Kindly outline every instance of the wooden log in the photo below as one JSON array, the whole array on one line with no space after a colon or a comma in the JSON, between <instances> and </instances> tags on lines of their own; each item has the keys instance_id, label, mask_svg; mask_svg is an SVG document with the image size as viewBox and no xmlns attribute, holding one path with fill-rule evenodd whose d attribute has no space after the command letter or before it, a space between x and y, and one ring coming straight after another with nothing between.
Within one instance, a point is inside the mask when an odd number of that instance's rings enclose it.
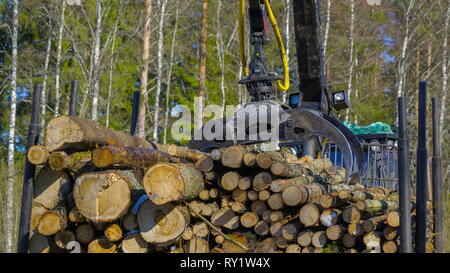
<instances>
[{"instance_id":1,"label":"wooden log","mask_svg":"<svg viewBox=\"0 0 450 273\"><path fill-rule=\"evenodd\" d=\"M347 230L350 235L357 237L361 236L363 234L363 230L362 225L361 223L352 223L348 225Z\"/></svg>"},{"instance_id":2,"label":"wooden log","mask_svg":"<svg viewBox=\"0 0 450 273\"><path fill-rule=\"evenodd\" d=\"M208 201L210 199L209 190L207 189L205 189L201 191L200 192L198 196L200 199L200 200L204 201Z\"/></svg>"},{"instance_id":3,"label":"wooden log","mask_svg":"<svg viewBox=\"0 0 450 273\"><path fill-rule=\"evenodd\" d=\"M213 159L207 154L198 151L192 150L186 147L183 147L175 145L170 145L167 147L167 151L169 155L188 160L194 163L199 170L205 173L209 172L213 170L214 164Z\"/></svg>"},{"instance_id":4,"label":"wooden log","mask_svg":"<svg viewBox=\"0 0 450 273\"><path fill-rule=\"evenodd\" d=\"M256 165L256 154L252 152L248 152L246 153L245 154L243 160L244 165L247 167L255 167Z\"/></svg>"},{"instance_id":5,"label":"wooden log","mask_svg":"<svg viewBox=\"0 0 450 273\"><path fill-rule=\"evenodd\" d=\"M277 250L277 246L276 241L274 238L267 238L262 241L257 243L256 247L255 248L254 253L273 253Z\"/></svg>"},{"instance_id":6,"label":"wooden log","mask_svg":"<svg viewBox=\"0 0 450 273\"><path fill-rule=\"evenodd\" d=\"M109 226L104 230L104 234L107 239L112 242L115 242L121 240L123 236L123 232L120 226L116 224L113 224Z\"/></svg>"},{"instance_id":7,"label":"wooden log","mask_svg":"<svg viewBox=\"0 0 450 273\"><path fill-rule=\"evenodd\" d=\"M251 177L245 176L247 177L242 177L238 182L238 188L245 191L251 188L252 184L252 180Z\"/></svg>"},{"instance_id":8,"label":"wooden log","mask_svg":"<svg viewBox=\"0 0 450 273\"><path fill-rule=\"evenodd\" d=\"M247 249L244 249L240 246L234 242L229 240L225 240L222 244L222 247L225 253L244 253L246 252L248 248L248 240L244 234L237 232L236 232L229 235L234 241L238 242L242 245L246 247Z\"/></svg>"},{"instance_id":9,"label":"wooden log","mask_svg":"<svg viewBox=\"0 0 450 273\"><path fill-rule=\"evenodd\" d=\"M258 216L262 215L262 214L267 208L266 203L262 201L259 200L255 200L251 205L251 211L256 213Z\"/></svg>"},{"instance_id":10,"label":"wooden log","mask_svg":"<svg viewBox=\"0 0 450 273\"><path fill-rule=\"evenodd\" d=\"M314 178L310 176L302 176L298 177L289 179L279 179L275 180L270 184L270 188L272 192L278 193L282 192L286 189L291 186L301 186L306 185L314 181Z\"/></svg>"},{"instance_id":11,"label":"wooden log","mask_svg":"<svg viewBox=\"0 0 450 273\"><path fill-rule=\"evenodd\" d=\"M288 242L296 240L297 237L299 232L300 232L301 227L300 223L290 223L285 225L284 225L281 232L281 236Z\"/></svg>"},{"instance_id":12,"label":"wooden log","mask_svg":"<svg viewBox=\"0 0 450 273\"><path fill-rule=\"evenodd\" d=\"M285 219L287 215L285 212L281 211L271 211L270 218L270 223L273 223L281 221Z\"/></svg>"},{"instance_id":13,"label":"wooden log","mask_svg":"<svg viewBox=\"0 0 450 273\"><path fill-rule=\"evenodd\" d=\"M247 198L247 192L238 188L237 188L233 190L232 195L232 199L236 201L237 202L243 203L246 202Z\"/></svg>"},{"instance_id":14,"label":"wooden log","mask_svg":"<svg viewBox=\"0 0 450 273\"><path fill-rule=\"evenodd\" d=\"M298 160L292 161L289 163L296 163L301 164L306 168L317 174L328 170L332 167L332 163L329 158L313 159L309 157L308 159L302 158Z\"/></svg>"},{"instance_id":15,"label":"wooden log","mask_svg":"<svg viewBox=\"0 0 450 273\"><path fill-rule=\"evenodd\" d=\"M260 221L255 225L254 230L256 234L262 236L267 236L265 235L269 234L269 224L264 221Z\"/></svg>"},{"instance_id":16,"label":"wooden log","mask_svg":"<svg viewBox=\"0 0 450 273\"><path fill-rule=\"evenodd\" d=\"M272 211L267 209L267 210L264 211L261 216L262 220L268 223L271 223L271 221L270 217L272 213Z\"/></svg>"},{"instance_id":17,"label":"wooden log","mask_svg":"<svg viewBox=\"0 0 450 273\"><path fill-rule=\"evenodd\" d=\"M76 238L80 243L85 244L89 244L93 239L94 241L95 233L95 232L93 228L90 224L84 224L77 227L75 232Z\"/></svg>"},{"instance_id":18,"label":"wooden log","mask_svg":"<svg viewBox=\"0 0 450 273\"><path fill-rule=\"evenodd\" d=\"M62 249L66 249L67 244L72 241L75 241L76 239L76 238L73 232L67 230L65 231L61 231L55 234L55 238L54 239L57 246Z\"/></svg>"},{"instance_id":19,"label":"wooden log","mask_svg":"<svg viewBox=\"0 0 450 273\"><path fill-rule=\"evenodd\" d=\"M76 207L75 207L71 209L68 216L70 222L75 223L81 223L86 221L86 218L80 213Z\"/></svg>"},{"instance_id":20,"label":"wooden log","mask_svg":"<svg viewBox=\"0 0 450 273\"><path fill-rule=\"evenodd\" d=\"M312 238L314 234L311 230L304 230L299 233L297 237L297 243L302 247L306 247L310 245L312 241Z\"/></svg>"},{"instance_id":21,"label":"wooden log","mask_svg":"<svg viewBox=\"0 0 450 273\"><path fill-rule=\"evenodd\" d=\"M363 238L363 242L365 245L367 250L374 251L378 253L381 253L381 239L379 235L375 232L373 232L366 234Z\"/></svg>"},{"instance_id":22,"label":"wooden log","mask_svg":"<svg viewBox=\"0 0 450 273\"><path fill-rule=\"evenodd\" d=\"M232 191L238 187L239 181L241 177L240 176L237 172L228 172L224 174L221 179L221 186L224 190L228 191Z\"/></svg>"},{"instance_id":23,"label":"wooden log","mask_svg":"<svg viewBox=\"0 0 450 273\"><path fill-rule=\"evenodd\" d=\"M73 116L62 115L51 120L48 123L45 136L45 142L49 152L65 150L63 151L82 151L89 150L102 146L110 144L119 145L126 147L130 147L153 148L152 144L141 138L129 135L123 132L119 132L106 128L94 121ZM164 149L155 143L159 150Z\"/></svg>"},{"instance_id":24,"label":"wooden log","mask_svg":"<svg viewBox=\"0 0 450 273\"><path fill-rule=\"evenodd\" d=\"M124 253L147 253L148 251L148 243L143 239L139 233L135 233L127 236L122 240L121 244L121 248Z\"/></svg>"},{"instance_id":25,"label":"wooden log","mask_svg":"<svg viewBox=\"0 0 450 273\"><path fill-rule=\"evenodd\" d=\"M306 227L310 227L315 225L319 223L321 213L319 207L314 204L310 203L309 203L305 205L300 209L299 216L300 222Z\"/></svg>"},{"instance_id":26,"label":"wooden log","mask_svg":"<svg viewBox=\"0 0 450 273\"><path fill-rule=\"evenodd\" d=\"M247 196L248 200L252 201L256 201L257 200L259 196L258 192L254 190L249 190L251 191L247 191Z\"/></svg>"},{"instance_id":27,"label":"wooden log","mask_svg":"<svg viewBox=\"0 0 450 273\"><path fill-rule=\"evenodd\" d=\"M336 241L340 239L344 236L345 232L345 228L343 226L339 225L331 225L333 226L329 226L326 230L326 235L328 239L332 241Z\"/></svg>"},{"instance_id":28,"label":"wooden log","mask_svg":"<svg viewBox=\"0 0 450 273\"><path fill-rule=\"evenodd\" d=\"M354 206L349 206L344 209L342 214L342 218L344 221L345 222L350 224L353 223L359 222L359 221L361 218L361 213L359 209Z\"/></svg>"},{"instance_id":29,"label":"wooden log","mask_svg":"<svg viewBox=\"0 0 450 273\"><path fill-rule=\"evenodd\" d=\"M33 204L32 207L30 225L30 229L34 231L38 231L36 230L38 229L41 216L49 210L38 204Z\"/></svg>"},{"instance_id":30,"label":"wooden log","mask_svg":"<svg viewBox=\"0 0 450 273\"><path fill-rule=\"evenodd\" d=\"M258 167L262 169L266 169L266 170L271 168L273 162L272 161L271 157L266 153L260 153L256 155L256 163Z\"/></svg>"},{"instance_id":31,"label":"wooden log","mask_svg":"<svg viewBox=\"0 0 450 273\"><path fill-rule=\"evenodd\" d=\"M396 253L398 248L397 247L397 243L396 245L395 241L385 241L382 246L383 253Z\"/></svg>"},{"instance_id":32,"label":"wooden log","mask_svg":"<svg viewBox=\"0 0 450 273\"><path fill-rule=\"evenodd\" d=\"M398 233L397 228L394 228L390 226L386 226L383 230L383 234L385 239L389 241L393 240L397 237Z\"/></svg>"},{"instance_id":33,"label":"wooden log","mask_svg":"<svg viewBox=\"0 0 450 273\"><path fill-rule=\"evenodd\" d=\"M50 244L47 237L41 234L37 233L36 233L30 238L29 243L29 253L49 253L50 251Z\"/></svg>"},{"instance_id":34,"label":"wooden log","mask_svg":"<svg viewBox=\"0 0 450 273\"><path fill-rule=\"evenodd\" d=\"M103 233L103 232L106 227L106 223L95 222L91 222L92 226L96 232L97 231Z\"/></svg>"},{"instance_id":35,"label":"wooden log","mask_svg":"<svg viewBox=\"0 0 450 273\"><path fill-rule=\"evenodd\" d=\"M236 169L241 167L243 164L244 156L246 152L245 148L239 145L235 145L237 146L233 146L229 147L223 151L222 155L221 160L223 166Z\"/></svg>"},{"instance_id":36,"label":"wooden log","mask_svg":"<svg viewBox=\"0 0 450 273\"><path fill-rule=\"evenodd\" d=\"M204 222L196 222L192 227L193 235L199 237L207 237L209 234L210 233L208 225Z\"/></svg>"},{"instance_id":37,"label":"wooden log","mask_svg":"<svg viewBox=\"0 0 450 273\"><path fill-rule=\"evenodd\" d=\"M388 213L386 221L389 226L394 228L398 228L400 225L400 216L398 212L396 211L392 211Z\"/></svg>"},{"instance_id":38,"label":"wooden log","mask_svg":"<svg viewBox=\"0 0 450 273\"><path fill-rule=\"evenodd\" d=\"M321 196L319 202L322 207L326 209L331 208L337 208L345 205L346 204L346 200L339 197L339 193L332 193L330 194L325 194Z\"/></svg>"},{"instance_id":39,"label":"wooden log","mask_svg":"<svg viewBox=\"0 0 450 273\"><path fill-rule=\"evenodd\" d=\"M142 181L143 186L150 200L157 205L162 205L170 202L191 200L197 197L200 192L204 189L204 181L202 173L195 168L182 164L158 163L148 169Z\"/></svg>"},{"instance_id":40,"label":"wooden log","mask_svg":"<svg viewBox=\"0 0 450 273\"><path fill-rule=\"evenodd\" d=\"M397 203L388 201L380 200L358 200L355 205L358 209L365 212L370 213L380 212L388 210L393 210L397 209Z\"/></svg>"},{"instance_id":41,"label":"wooden log","mask_svg":"<svg viewBox=\"0 0 450 273\"><path fill-rule=\"evenodd\" d=\"M116 253L117 251L117 245L112 242L108 241L109 240L102 238L98 238L100 239L96 239L89 243L88 248L88 253Z\"/></svg>"},{"instance_id":42,"label":"wooden log","mask_svg":"<svg viewBox=\"0 0 450 273\"><path fill-rule=\"evenodd\" d=\"M137 218L141 235L144 240L150 243L163 246L167 245L178 239L188 225L190 220L189 213L182 206L175 206L171 204L157 205L148 200L143 203L139 209Z\"/></svg>"},{"instance_id":43,"label":"wooden log","mask_svg":"<svg viewBox=\"0 0 450 273\"><path fill-rule=\"evenodd\" d=\"M302 250L302 253L316 253L316 248L312 246L308 246L306 248L305 246Z\"/></svg>"},{"instance_id":44,"label":"wooden log","mask_svg":"<svg viewBox=\"0 0 450 273\"><path fill-rule=\"evenodd\" d=\"M258 223L259 219L257 214L253 212L247 212L240 216L240 221L242 226L246 228L251 228L255 226Z\"/></svg>"},{"instance_id":45,"label":"wooden log","mask_svg":"<svg viewBox=\"0 0 450 273\"><path fill-rule=\"evenodd\" d=\"M352 248L347 248L349 249L345 249L344 252L345 253L359 253L356 249Z\"/></svg>"},{"instance_id":46,"label":"wooden log","mask_svg":"<svg viewBox=\"0 0 450 273\"><path fill-rule=\"evenodd\" d=\"M298 244L290 244L286 247L285 252L286 253L301 253L302 249Z\"/></svg>"},{"instance_id":47,"label":"wooden log","mask_svg":"<svg viewBox=\"0 0 450 273\"><path fill-rule=\"evenodd\" d=\"M137 216L131 213L129 213L125 215L123 219L123 223L122 223L125 230L130 231L138 228Z\"/></svg>"},{"instance_id":48,"label":"wooden log","mask_svg":"<svg viewBox=\"0 0 450 273\"><path fill-rule=\"evenodd\" d=\"M260 172L254 177L253 182L253 188L258 191L265 190L269 188L271 184L272 180L272 177L270 173L266 172Z\"/></svg>"},{"instance_id":49,"label":"wooden log","mask_svg":"<svg viewBox=\"0 0 450 273\"><path fill-rule=\"evenodd\" d=\"M381 215L379 216L370 218L363 222L363 230L365 233L369 233L376 230L379 225L387 219L387 215Z\"/></svg>"},{"instance_id":50,"label":"wooden log","mask_svg":"<svg viewBox=\"0 0 450 273\"><path fill-rule=\"evenodd\" d=\"M323 231L318 231L313 234L311 242L314 247L319 248L323 248L326 244L328 240L325 232Z\"/></svg>"},{"instance_id":51,"label":"wooden log","mask_svg":"<svg viewBox=\"0 0 450 273\"><path fill-rule=\"evenodd\" d=\"M220 161L222 156L222 150L220 149L215 149L210 152L210 157L215 161Z\"/></svg>"},{"instance_id":52,"label":"wooden log","mask_svg":"<svg viewBox=\"0 0 450 273\"><path fill-rule=\"evenodd\" d=\"M333 185L345 183L346 171L345 167L340 169L331 171L332 170L327 170L320 173L320 176L323 178L324 182L325 183L329 185Z\"/></svg>"},{"instance_id":53,"label":"wooden log","mask_svg":"<svg viewBox=\"0 0 450 273\"><path fill-rule=\"evenodd\" d=\"M307 174L307 170L303 167L303 165L292 163L278 162L274 162L276 163L273 163L270 169L273 175L279 176L287 178L293 178L301 176Z\"/></svg>"},{"instance_id":54,"label":"wooden log","mask_svg":"<svg viewBox=\"0 0 450 273\"><path fill-rule=\"evenodd\" d=\"M276 240L277 247L280 249L286 249L289 244L289 243L286 239L281 236L279 237L277 237Z\"/></svg>"},{"instance_id":55,"label":"wooden log","mask_svg":"<svg viewBox=\"0 0 450 273\"><path fill-rule=\"evenodd\" d=\"M97 172L85 173L77 178L74 187L73 194L78 211L87 219L96 222L110 222L124 215L127 211L131 202L131 192L130 185L137 183L132 179L135 179L131 173L115 171L105 171L101 172Z\"/></svg>"},{"instance_id":56,"label":"wooden log","mask_svg":"<svg viewBox=\"0 0 450 273\"><path fill-rule=\"evenodd\" d=\"M192 228L189 227L185 229L181 236L183 240L186 240L187 241L192 239L194 235L194 233L192 229Z\"/></svg>"},{"instance_id":57,"label":"wooden log","mask_svg":"<svg viewBox=\"0 0 450 273\"><path fill-rule=\"evenodd\" d=\"M291 206L295 206L309 202L319 202L319 200L324 191L323 187L317 183L311 183L311 184L300 186L290 186L284 190L282 194L283 200L286 200Z\"/></svg>"},{"instance_id":58,"label":"wooden log","mask_svg":"<svg viewBox=\"0 0 450 273\"><path fill-rule=\"evenodd\" d=\"M268 206L273 210L280 210L284 208L284 204L282 196L280 193L274 193L276 194L272 194L267 201Z\"/></svg>"},{"instance_id":59,"label":"wooden log","mask_svg":"<svg viewBox=\"0 0 450 273\"><path fill-rule=\"evenodd\" d=\"M39 225L37 229L40 234L47 236L53 235L67 227L67 216L65 210L66 209L60 208L50 211L46 212L41 216L39 221Z\"/></svg>"},{"instance_id":60,"label":"wooden log","mask_svg":"<svg viewBox=\"0 0 450 273\"><path fill-rule=\"evenodd\" d=\"M77 152L70 155L63 151L57 151L51 153L48 159L49 166L55 171L59 171L65 169L72 170L70 171L76 172L83 168L87 163L91 161L91 152L89 151L81 152Z\"/></svg>"},{"instance_id":61,"label":"wooden log","mask_svg":"<svg viewBox=\"0 0 450 273\"><path fill-rule=\"evenodd\" d=\"M211 222L216 226L224 227L228 229L237 229L239 226L239 216L235 216L237 215L230 209L232 208L225 207L215 211L211 217Z\"/></svg>"},{"instance_id":62,"label":"wooden log","mask_svg":"<svg viewBox=\"0 0 450 273\"><path fill-rule=\"evenodd\" d=\"M38 172L34 186L33 201L36 203L38 203L44 207L51 210L58 206L64 206L66 197L69 193L71 189L71 185L70 180L67 174L63 171L53 171L49 166L45 166Z\"/></svg>"},{"instance_id":63,"label":"wooden log","mask_svg":"<svg viewBox=\"0 0 450 273\"><path fill-rule=\"evenodd\" d=\"M209 245L207 241L202 238L195 237L188 241L187 242L185 248L186 253L209 253Z\"/></svg>"},{"instance_id":64,"label":"wooden log","mask_svg":"<svg viewBox=\"0 0 450 273\"><path fill-rule=\"evenodd\" d=\"M269 230L272 237L280 237L282 235L282 231L284 224L280 222L276 222L276 223L271 224Z\"/></svg>"},{"instance_id":65,"label":"wooden log","mask_svg":"<svg viewBox=\"0 0 450 273\"><path fill-rule=\"evenodd\" d=\"M211 188L209 191L209 195L211 199L215 199L219 196L219 192L217 188Z\"/></svg>"},{"instance_id":66,"label":"wooden log","mask_svg":"<svg viewBox=\"0 0 450 273\"><path fill-rule=\"evenodd\" d=\"M208 172L204 173L204 175L205 179L209 181L209 182L213 182L214 181L216 177L216 173L213 171Z\"/></svg>"},{"instance_id":67,"label":"wooden log","mask_svg":"<svg viewBox=\"0 0 450 273\"><path fill-rule=\"evenodd\" d=\"M258 193L258 199L262 201L266 201L270 198L271 194L268 190L263 190L259 192Z\"/></svg>"},{"instance_id":68,"label":"wooden log","mask_svg":"<svg viewBox=\"0 0 450 273\"><path fill-rule=\"evenodd\" d=\"M100 168L103 168L115 165L118 166L145 168L153 165L159 162L169 162L171 158L168 154L162 152L154 149L145 148L129 147L125 147L114 145L108 145L110 146L101 147L94 150L92 154L92 158L94 165Z\"/></svg>"},{"instance_id":69,"label":"wooden log","mask_svg":"<svg viewBox=\"0 0 450 273\"><path fill-rule=\"evenodd\" d=\"M216 235L214 239L217 244L222 244L225 240L225 239L222 235L218 234L220 235Z\"/></svg>"},{"instance_id":70,"label":"wooden log","mask_svg":"<svg viewBox=\"0 0 450 273\"><path fill-rule=\"evenodd\" d=\"M236 213L245 213L247 210L246 206L242 203L238 202L234 202L231 206L231 209Z\"/></svg>"},{"instance_id":71,"label":"wooden log","mask_svg":"<svg viewBox=\"0 0 450 273\"><path fill-rule=\"evenodd\" d=\"M342 242L344 246L344 247L349 248L353 248L355 245L356 241L356 237L353 236L347 233L345 233L342 238Z\"/></svg>"},{"instance_id":72,"label":"wooden log","mask_svg":"<svg viewBox=\"0 0 450 273\"><path fill-rule=\"evenodd\" d=\"M322 225L326 227L330 227L340 223L340 222L342 218L342 211L341 211L337 209L327 209L323 211L320 216L320 221Z\"/></svg>"},{"instance_id":73,"label":"wooden log","mask_svg":"<svg viewBox=\"0 0 450 273\"><path fill-rule=\"evenodd\" d=\"M47 163L49 155L49 153L46 147L47 146L39 145L35 145L30 147L27 154L27 158L30 163L36 165L42 165Z\"/></svg>"}]
</instances>

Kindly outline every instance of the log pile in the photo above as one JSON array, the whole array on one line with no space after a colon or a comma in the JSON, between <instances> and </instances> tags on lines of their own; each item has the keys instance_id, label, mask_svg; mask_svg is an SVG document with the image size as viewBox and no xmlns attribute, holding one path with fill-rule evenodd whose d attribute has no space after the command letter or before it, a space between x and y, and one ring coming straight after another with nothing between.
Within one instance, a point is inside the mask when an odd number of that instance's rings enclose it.
<instances>
[{"instance_id":1,"label":"log pile","mask_svg":"<svg viewBox=\"0 0 450 273\"><path fill-rule=\"evenodd\" d=\"M399 240L398 236L399 216L397 209L398 195L384 188L365 188L361 185L345 185L345 169L338 169L327 159L300 158L286 151L263 152L241 146L233 146L204 153L173 145L164 146L106 128L92 121L74 117L62 116L50 120L46 129L45 145L32 147L28 153L28 161L40 167L36 179L31 224L30 252L144 253L148 252L193 253L242 253L246 252L265 253L271 252L302 253L340 252L351 253L398 253Z\"/></svg>"}]
</instances>

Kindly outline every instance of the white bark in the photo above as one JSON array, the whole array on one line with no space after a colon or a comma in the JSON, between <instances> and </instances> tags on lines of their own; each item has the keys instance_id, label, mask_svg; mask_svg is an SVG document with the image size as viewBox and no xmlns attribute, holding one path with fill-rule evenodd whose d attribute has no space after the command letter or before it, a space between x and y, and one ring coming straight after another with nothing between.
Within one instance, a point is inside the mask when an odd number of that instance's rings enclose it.
<instances>
[{"instance_id":1,"label":"white bark","mask_svg":"<svg viewBox=\"0 0 450 273\"><path fill-rule=\"evenodd\" d=\"M402 97L404 94L404 83L406 75L406 56L408 48L408 46L410 38L410 16L413 8L415 4L415 0L411 0L409 3L405 16L405 30L400 57L398 65L398 84L397 97Z\"/></svg>"},{"instance_id":2,"label":"white bark","mask_svg":"<svg viewBox=\"0 0 450 273\"><path fill-rule=\"evenodd\" d=\"M290 16L291 2L290 0L286 0L284 1L285 9L285 36L286 58L289 65L290 62ZM287 91L284 91L282 94L282 102L285 103L287 102Z\"/></svg>"},{"instance_id":3,"label":"white bark","mask_svg":"<svg viewBox=\"0 0 450 273\"><path fill-rule=\"evenodd\" d=\"M348 92L349 100L350 100L352 92L353 75L354 65L353 57L354 53L354 35L355 15L355 1L351 0L351 12L350 33L350 38L349 36L350 44L350 48L349 65L348 86L347 88ZM348 122L349 120L349 109L346 110L345 121Z\"/></svg>"},{"instance_id":4,"label":"white bark","mask_svg":"<svg viewBox=\"0 0 450 273\"><path fill-rule=\"evenodd\" d=\"M116 23L114 27L113 34L111 49L111 54L109 72L109 78L108 93L107 97L106 116L106 120L105 124L107 128L109 127L110 119L110 107L111 105L112 87L113 80L114 64L115 44L117 31L118 25L118 21L116 21Z\"/></svg>"},{"instance_id":5,"label":"white bark","mask_svg":"<svg viewBox=\"0 0 450 273\"><path fill-rule=\"evenodd\" d=\"M449 61L448 56L448 38L449 34L448 30L450 26L450 1L447 1L448 3L444 26L445 31L443 45L442 68L442 95L440 123L440 135L443 135L444 124L446 115L446 110L447 110L446 106L448 94L448 81L449 77L448 72L448 65Z\"/></svg>"},{"instance_id":6,"label":"white bark","mask_svg":"<svg viewBox=\"0 0 450 273\"><path fill-rule=\"evenodd\" d=\"M52 23L50 19L49 22L49 30L47 43L46 48L46 52L44 64L43 79L41 95L41 116L40 125L42 129L45 123L46 112L47 96L47 91L48 71L49 63L51 50L52 42ZM43 130L42 135L44 132Z\"/></svg>"},{"instance_id":7,"label":"white bark","mask_svg":"<svg viewBox=\"0 0 450 273\"><path fill-rule=\"evenodd\" d=\"M171 49L170 51L169 68L167 73L167 77L166 84L167 85L166 92L166 99L164 125L164 137L163 144L166 145L167 143L167 135L168 123L170 108L170 102L171 80L173 67L173 63L175 44L178 27L179 9L179 5L177 1L176 10L175 21L172 39Z\"/></svg>"},{"instance_id":8,"label":"white bark","mask_svg":"<svg viewBox=\"0 0 450 273\"><path fill-rule=\"evenodd\" d=\"M96 26L94 39L93 70L93 93L91 110L92 120L98 120L98 102L99 98L100 76L100 51L102 30L101 26L102 22L102 5L101 0L96 0Z\"/></svg>"},{"instance_id":9,"label":"white bark","mask_svg":"<svg viewBox=\"0 0 450 273\"><path fill-rule=\"evenodd\" d=\"M10 109L8 143L7 165L8 165L7 191L6 196L6 243L5 247L6 252L10 253L13 251L14 225L14 195L15 173L14 155L15 149L15 139L16 111L17 101L16 97L17 87L17 70L18 48L18 28L19 30L18 12L19 0L14 0L13 3L12 28L12 50L11 73L11 91L10 95L11 101Z\"/></svg>"},{"instance_id":10,"label":"white bark","mask_svg":"<svg viewBox=\"0 0 450 273\"><path fill-rule=\"evenodd\" d=\"M65 21L65 17L66 1L62 1L62 5L61 10L59 24L58 37L57 52L55 68L55 107L54 116L58 116L59 112L61 95L60 97L60 70L61 58L62 46L63 32Z\"/></svg>"},{"instance_id":11,"label":"white bark","mask_svg":"<svg viewBox=\"0 0 450 273\"><path fill-rule=\"evenodd\" d=\"M327 6L326 17L326 21L324 37L324 46L323 44L324 52L324 57L325 67L327 62L326 56L327 58L327 48L329 36L330 27L331 23L331 8L332 0L327 0Z\"/></svg>"},{"instance_id":12,"label":"white bark","mask_svg":"<svg viewBox=\"0 0 450 273\"><path fill-rule=\"evenodd\" d=\"M220 87L222 95L222 116L224 115L225 111L226 100L225 85L225 73L224 50L223 36L221 30L222 26L220 24L221 20L221 11L222 1L218 0L217 5L217 12L216 16L217 20L216 29L216 44L219 63L220 68L221 70L221 74Z\"/></svg>"},{"instance_id":13,"label":"white bark","mask_svg":"<svg viewBox=\"0 0 450 273\"><path fill-rule=\"evenodd\" d=\"M162 85L162 79L163 61L164 39L164 35L163 28L164 30L165 11L167 3L167 0L158 0L158 4L160 7L160 15L158 29L158 39L157 62L157 80L156 84L155 105L155 111L153 129L153 140L158 141L159 122L160 106L160 97Z\"/></svg>"}]
</instances>

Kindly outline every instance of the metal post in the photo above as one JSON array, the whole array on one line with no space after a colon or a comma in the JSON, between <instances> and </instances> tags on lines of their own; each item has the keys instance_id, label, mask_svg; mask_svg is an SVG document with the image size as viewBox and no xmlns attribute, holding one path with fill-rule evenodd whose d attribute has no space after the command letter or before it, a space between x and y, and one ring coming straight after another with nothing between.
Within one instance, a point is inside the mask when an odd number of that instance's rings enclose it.
<instances>
[{"instance_id":1,"label":"metal post","mask_svg":"<svg viewBox=\"0 0 450 273\"><path fill-rule=\"evenodd\" d=\"M35 176L35 165L31 164L25 156L26 159L24 173L22 196L21 211L19 228L17 253L28 253L30 227L31 211L33 195L33 184ZM28 129L27 148L27 153L31 146L38 144L40 126L39 125L39 116L41 91L42 87L39 85L35 85L33 89L32 110L30 123Z\"/></svg>"},{"instance_id":2,"label":"metal post","mask_svg":"<svg viewBox=\"0 0 450 273\"><path fill-rule=\"evenodd\" d=\"M71 90L69 106L69 115L72 116L77 116L78 95L79 81L77 80L73 80L71 83Z\"/></svg>"},{"instance_id":3,"label":"metal post","mask_svg":"<svg viewBox=\"0 0 450 273\"><path fill-rule=\"evenodd\" d=\"M442 195L442 174L441 151L440 126L440 104L438 98L432 98L432 110L433 120L432 124L433 128L433 147L432 170L433 188L433 233L435 234L434 241L434 248L437 253L443 253L443 218Z\"/></svg>"},{"instance_id":4,"label":"metal post","mask_svg":"<svg viewBox=\"0 0 450 273\"><path fill-rule=\"evenodd\" d=\"M426 82L422 80L419 85L419 99L418 128L418 138L417 161L417 171L416 194L416 224L415 245L416 253L426 253L426 212L427 190L427 173L428 163L427 165L428 152L426 146L426 133L427 129L426 124L427 118L427 97Z\"/></svg>"},{"instance_id":5,"label":"metal post","mask_svg":"<svg viewBox=\"0 0 450 273\"><path fill-rule=\"evenodd\" d=\"M131 125L130 134L134 136L136 132L137 121L138 117L139 107L140 95L140 91L135 91L133 96L132 107Z\"/></svg>"},{"instance_id":6,"label":"metal post","mask_svg":"<svg viewBox=\"0 0 450 273\"><path fill-rule=\"evenodd\" d=\"M409 146L408 132L407 129L406 98L400 97L398 100L398 111L399 129L398 152L398 166L399 188L400 230L400 253L413 253L412 244L411 210L410 196L411 194L410 185L410 169Z\"/></svg>"}]
</instances>

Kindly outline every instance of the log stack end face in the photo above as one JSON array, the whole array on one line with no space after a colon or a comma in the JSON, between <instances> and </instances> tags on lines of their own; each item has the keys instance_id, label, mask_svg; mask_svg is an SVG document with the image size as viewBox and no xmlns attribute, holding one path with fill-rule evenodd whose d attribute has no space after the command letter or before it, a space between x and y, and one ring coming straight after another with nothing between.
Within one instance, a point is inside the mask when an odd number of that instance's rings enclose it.
<instances>
[{"instance_id":1,"label":"log stack end face","mask_svg":"<svg viewBox=\"0 0 450 273\"><path fill-rule=\"evenodd\" d=\"M81 128L77 123L72 120L73 117L65 116L64 115L53 119L49 122L47 126L46 137L46 145L49 151L55 151L63 149L67 147L71 143L77 143L83 140L84 136L83 132Z\"/></svg>"}]
</instances>

